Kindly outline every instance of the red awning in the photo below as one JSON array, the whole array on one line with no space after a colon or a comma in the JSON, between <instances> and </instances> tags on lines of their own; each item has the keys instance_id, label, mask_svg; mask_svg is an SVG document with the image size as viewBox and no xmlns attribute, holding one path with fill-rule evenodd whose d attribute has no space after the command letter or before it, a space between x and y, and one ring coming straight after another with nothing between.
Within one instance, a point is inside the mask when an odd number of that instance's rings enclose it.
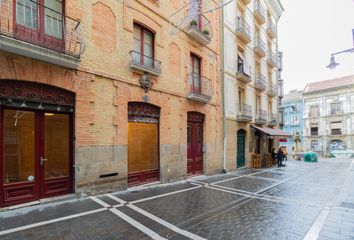
<instances>
[{"instance_id":1,"label":"red awning","mask_svg":"<svg viewBox=\"0 0 354 240\"><path fill-rule=\"evenodd\" d=\"M260 127L254 125L250 125L254 128L268 135L273 136L278 136L287 137L292 135L290 134L289 134L279 129L274 128Z\"/></svg>"}]
</instances>

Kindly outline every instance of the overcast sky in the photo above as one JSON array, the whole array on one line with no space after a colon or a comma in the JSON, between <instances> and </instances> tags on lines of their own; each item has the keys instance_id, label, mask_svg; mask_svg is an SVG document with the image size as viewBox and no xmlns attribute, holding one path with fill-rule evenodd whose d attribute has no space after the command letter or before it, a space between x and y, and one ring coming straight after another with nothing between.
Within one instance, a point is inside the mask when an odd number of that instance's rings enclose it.
<instances>
[{"instance_id":1,"label":"overcast sky","mask_svg":"<svg viewBox=\"0 0 354 240\"><path fill-rule=\"evenodd\" d=\"M285 92L295 89L302 90L307 83L317 81L325 80L351 74L354 74L354 53L344 53L336 56L336 62L341 64L333 70L326 68L330 60L330 54L336 52L354 47L353 42L352 30L354 27L354 0L281 0L285 10L278 23L279 50L284 52L284 69L282 75L284 83Z\"/></svg>"}]
</instances>

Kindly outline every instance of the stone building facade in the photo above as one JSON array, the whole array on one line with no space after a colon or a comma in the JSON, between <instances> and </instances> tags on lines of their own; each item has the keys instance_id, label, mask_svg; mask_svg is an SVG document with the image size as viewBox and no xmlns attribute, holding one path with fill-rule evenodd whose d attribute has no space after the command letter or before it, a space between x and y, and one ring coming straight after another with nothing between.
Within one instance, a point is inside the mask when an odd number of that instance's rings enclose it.
<instances>
[{"instance_id":1,"label":"stone building facade","mask_svg":"<svg viewBox=\"0 0 354 240\"><path fill-rule=\"evenodd\" d=\"M217 173L223 169L221 65L220 10L201 15L198 9L189 9L185 12L193 12L187 23L171 35L169 16L188 3L180 0L160 1L150 0L118 1L102 0L74 1L70 0L39 4L27 0L15 4L5 1L0 2L0 72L1 146L0 205L6 206L69 193L88 195L119 190L133 185L159 181L168 182L186 178L191 175ZM27 9L28 15L19 15L19 9ZM43 13L48 13L50 17L45 19Z\"/></svg>"},{"instance_id":2,"label":"stone building facade","mask_svg":"<svg viewBox=\"0 0 354 240\"><path fill-rule=\"evenodd\" d=\"M283 111L284 125L283 130L288 133L291 137L288 138L286 142L280 143L287 148L287 153L292 153L292 150L295 145L294 139L297 134L300 136L301 143L297 145L301 148L303 141L303 104L302 91L293 90L286 94L282 100L281 108Z\"/></svg>"},{"instance_id":3,"label":"stone building facade","mask_svg":"<svg viewBox=\"0 0 354 240\"><path fill-rule=\"evenodd\" d=\"M224 108L225 117L224 126L225 136L224 140L225 152L225 170L231 170L245 166L251 166L251 154L257 154L263 155L271 151L272 147L277 145L277 140L259 129L267 127L273 128L278 126L278 71L277 23L283 11L283 7L279 1L245 0L232 1L232 2L224 7L223 22L223 46L224 58L223 70L225 103Z\"/></svg>"},{"instance_id":4,"label":"stone building facade","mask_svg":"<svg viewBox=\"0 0 354 240\"><path fill-rule=\"evenodd\" d=\"M319 153L325 155L334 150L353 149L354 145L354 90L353 86L354 82L354 75L344 76L344 77L311 83L306 86L303 92L304 111L303 115L304 121L304 125L303 129L304 133L304 140L303 147L305 151L313 150Z\"/></svg>"}]
</instances>

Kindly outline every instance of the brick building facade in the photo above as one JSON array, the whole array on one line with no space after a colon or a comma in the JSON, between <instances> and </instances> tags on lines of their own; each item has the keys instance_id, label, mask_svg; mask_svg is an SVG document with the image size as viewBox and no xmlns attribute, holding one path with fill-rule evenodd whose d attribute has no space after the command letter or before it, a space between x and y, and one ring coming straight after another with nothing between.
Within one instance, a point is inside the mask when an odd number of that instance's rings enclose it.
<instances>
[{"instance_id":1,"label":"brick building facade","mask_svg":"<svg viewBox=\"0 0 354 240\"><path fill-rule=\"evenodd\" d=\"M24 0L22 4L6 1L1 3L0 46L1 151L1 192L0 205L6 206L68 193L87 195L120 190L132 185L155 181L168 182L186 178L190 175L220 172L223 168L222 155L222 130L220 40L220 10L205 15L197 14L177 34L170 34L169 16L183 6L180 0L167 1L139 0L126 2L103 0L75 1L69 0L58 4L35 3ZM21 8L26 14L19 16ZM61 149L60 153L54 151L55 147Z\"/></svg>"}]
</instances>

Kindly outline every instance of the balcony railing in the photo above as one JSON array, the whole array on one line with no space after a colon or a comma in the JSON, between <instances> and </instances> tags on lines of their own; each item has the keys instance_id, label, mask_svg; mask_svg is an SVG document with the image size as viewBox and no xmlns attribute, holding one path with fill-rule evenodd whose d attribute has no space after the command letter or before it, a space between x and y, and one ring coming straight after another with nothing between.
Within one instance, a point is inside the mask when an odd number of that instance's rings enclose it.
<instances>
[{"instance_id":1,"label":"balcony railing","mask_svg":"<svg viewBox=\"0 0 354 240\"><path fill-rule=\"evenodd\" d=\"M245 104L241 103L240 102L237 116L237 120L239 121L248 122L252 121L252 106Z\"/></svg>"},{"instance_id":2,"label":"balcony railing","mask_svg":"<svg viewBox=\"0 0 354 240\"><path fill-rule=\"evenodd\" d=\"M276 27L273 21L269 20L267 26L267 32L269 36L269 37L274 38L276 37Z\"/></svg>"},{"instance_id":3,"label":"balcony railing","mask_svg":"<svg viewBox=\"0 0 354 240\"><path fill-rule=\"evenodd\" d=\"M254 16L259 23L261 24L265 23L265 10L263 6L262 5L259 0L256 0L254 3Z\"/></svg>"},{"instance_id":4,"label":"balcony railing","mask_svg":"<svg viewBox=\"0 0 354 240\"><path fill-rule=\"evenodd\" d=\"M187 75L189 87L189 93L187 97L187 98L195 101L204 102L204 103L208 102L212 99L213 91L212 83L211 79L209 79L199 74L195 73L191 73Z\"/></svg>"},{"instance_id":5,"label":"balcony railing","mask_svg":"<svg viewBox=\"0 0 354 240\"><path fill-rule=\"evenodd\" d=\"M278 95L278 89L276 84L274 83L270 83L269 81L268 86L267 94L269 94L267 95L274 97Z\"/></svg>"},{"instance_id":6,"label":"balcony railing","mask_svg":"<svg viewBox=\"0 0 354 240\"><path fill-rule=\"evenodd\" d=\"M330 116L343 115L343 111L341 109L335 108L334 109L330 109L329 114Z\"/></svg>"},{"instance_id":7,"label":"balcony railing","mask_svg":"<svg viewBox=\"0 0 354 240\"><path fill-rule=\"evenodd\" d=\"M261 91L265 91L267 88L266 84L266 80L265 76L260 73L257 73L255 79L254 87L258 90Z\"/></svg>"},{"instance_id":8,"label":"balcony railing","mask_svg":"<svg viewBox=\"0 0 354 240\"><path fill-rule=\"evenodd\" d=\"M251 40L251 32L249 24L240 16L238 16L236 20L236 33L237 37L238 37L245 43L249 43Z\"/></svg>"},{"instance_id":9,"label":"balcony railing","mask_svg":"<svg viewBox=\"0 0 354 240\"><path fill-rule=\"evenodd\" d=\"M278 125L279 120L278 119L278 115L274 113L271 113L269 116L269 120L268 125L270 126L274 126Z\"/></svg>"},{"instance_id":10,"label":"balcony railing","mask_svg":"<svg viewBox=\"0 0 354 240\"><path fill-rule=\"evenodd\" d=\"M144 72L148 72L154 75L160 75L161 71L161 62L150 57L142 54L138 52L132 50L131 52L130 50L131 59L130 63L130 67L136 69L140 70Z\"/></svg>"},{"instance_id":11,"label":"balcony railing","mask_svg":"<svg viewBox=\"0 0 354 240\"><path fill-rule=\"evenodd\" d=\"M247 63L243 62L244 63L238 63L237 71L236 76L239 80L245 83L247 83L251 82L251 65L250 67Z\"/></svg>"},{"instance_id":12,"label":"balcony railing","mask_svg":"<svg viewBox=\"0 0 354 240\"><path fill-rule=\"evenodd\" d=\"M16 52L17 54L51 62L57 61L58 55L52 56L50 51L46 50L42 50L42 48L52 50L63 54L70 58L65 61L72 61L71 57L79 59L85 48L85 43L81 31L81 26L80 22L55 10L49 8L32 0L17 1L13 0L0 1L0 45L2 50L12 52ZM59 66L65 63L59 62ZM63 58L65 56L58 56Z\"/></svg>"},{"instance_id":13,"label":"balcony railing","mask_svg":"<svg viewBox=\"0 0 354 240\"><path fill-rule=\"evenodd\" d=\"M256 115L255 123L261 125L266 124L267 122L267 112L264 110L259 110L259 111Z\"/></svg>"},{"instance_id":14,"label":"balcony railing","mask_svg":"<svg viewBox=\"0 0 354 240\"><path fill-rule=\"evenodd\" d=\"M272 68L276 67L277 61L276 62L276 57L275 53L271 52L273 51L268 51L267 61L268 65Z\"/></svg>"},{"instance_id":15,"label":"balcony railing","mask_svg":"<svg viewBox=\"0 0 354 240\"><path fill-rule=\"evenodd\" d=\"M266 47L265 43L261 38L260 36L256 36L254 40L254 50L256 54L260 57L265 57L266 53Z\"/></svg>"},{"instance_id":16,"label":"balcony railing","mask_svg":"<svg viewBox=\"0 0 354 240\"><path fill-rule=\"evenodd\" d=\"M204 15L200 14L195 17L189 22L188 30L187 31L190 36L195 39L201 43L206 45L210 43L211 42L212 34L212 29L210 21L204 16Z\"/></svg>"}]
</instances>

